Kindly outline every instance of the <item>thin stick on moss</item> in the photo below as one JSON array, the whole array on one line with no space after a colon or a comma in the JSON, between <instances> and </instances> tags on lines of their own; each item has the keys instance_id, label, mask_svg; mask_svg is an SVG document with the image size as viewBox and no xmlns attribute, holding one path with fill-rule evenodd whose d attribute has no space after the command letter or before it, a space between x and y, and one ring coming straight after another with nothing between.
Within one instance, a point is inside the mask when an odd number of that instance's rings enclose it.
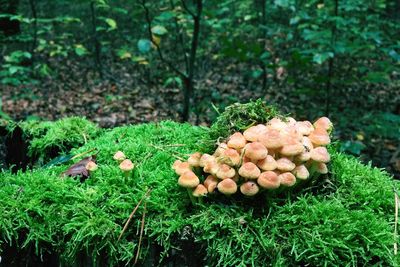
<instances>
[{"instance_id":1,"label":"thin stick on moss","mask_svg":"<svg viewBox=\"0 0 400 267\"><path fill-rule=\"evenodd\" d=\"M394 255L397 255L398 250L397 243L397 239L398 235L397 233L398 215L399 201L399 197L397 193L398 192L394 192L395 200L395 217L394 234Z\"/></svg>"},{"instance_id":2,"label":"thin stick on moss","mask_svg":"<svg viewBox=\"0 0 400 267\"><path fill-rule=\"evenodd\" d=\"M119 236L118 241L120 240L123 234L126 230L132 218L136 212L138 208L143 201L150 193L152 189L148 189L144 195L142 197L130 215L121 232Z\"/></svg>"},{"instance_id":3,"label":"thin stick on moss","mask_svg":"<svg viewBox=\"0 0 400 267\"><path fill-rule=\"evenodd\" d=\"M73 160L77 158L87 154L95 150L96 150L96 148L92 148L92 149L86 151L78 154L72 157L70 160Z\"/></svg>"},{"instance_id":4,"label":"thin stick on moss","mask_svg":"<svg viewBox=\"0 0 400 267\"><path fill-rule=\"evenodd\" d=\"M141 226L139 240L137 252L135 258L134 265L136 265L138 258L139 258L141 245L143 235L144 227L146 212L146 206L147 202L144 203L144 208L141 222Z\"/></svg>"},{"instance_id":5,"label":"thin stick on moss","mask_svg":"<svg viewBox=\"0 0 400 267\"><path fill-rule=\"evenodd\" d=\"M173 157L182 161L185 161L185 159L183 159L183 158L176 155L177 154L171 153L172 152L166 150L163 148L162 147L150 144L150 146L158 150L160 150L167 153L170 153Z\"/></svg>"}]
</instances>

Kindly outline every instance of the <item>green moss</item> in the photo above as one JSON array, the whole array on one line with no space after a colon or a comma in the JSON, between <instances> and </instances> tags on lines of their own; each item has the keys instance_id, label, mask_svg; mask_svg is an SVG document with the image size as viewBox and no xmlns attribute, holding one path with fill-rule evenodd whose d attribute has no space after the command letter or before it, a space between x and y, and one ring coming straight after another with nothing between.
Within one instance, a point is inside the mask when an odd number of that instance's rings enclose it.
<instances>
[{"instance_id":1,"label":"green moss","mask_svg":"<svg viewBox=\"0 0 400 267\"><path fill-rule=\"evenodd\" d=\"M28 153L30 157L38 158L41 161L46 161L50 158L56 156L60 153L67 153L71 148L80 146L97 136L100 132L100 129L93 123L83 118L77 117L71 117L63 119L54 122L33 120L20 122L12 122L7 125L8 132L13 132L16 127L20 127L22 129L25 139L28 143Z\"/></svg>"},{"instance_id":2,"label":"green moss","mask_svg":"<svg viewBox=\"0 0 400 267\"><path fill-rule=\"evenodd\" d=\"M230 134L236 131L243 131L248 128L254 125L261 123L265 123L274 117L280 116L279 112L272 106L267 105L261 99L257 99L259 100L249 102L244 104L237 103L227 107L224 112L221 113L214 124L212 126L210 132L212 139L217 139L220 137L226 137Z\"/></svg>"},{"instance_id":3,"label":"green moss","mask_svg":"<svg viewBox=\"0 0 400 267\"><path fill-rule=\"evenodd\" d=\"M396 266L400 260L393 255L394 236L394 200L393 189L398 186L388 175L378 169L362 165L354 158L333 152L331 165L332 175L320 180L311 188L280 200L265 196L244 200L220 198L209 198L204 205L192 206L185 190L176 185L177 178L170 167L176 157L184 157L199 149L212 138L208 129L168 121L163 123L121 127L105 131L102 135L72 152L76 153L95 148L99 151L97 156L99 169L95 176L81 183L71 178L63 179L58 176L69 166L65 165L13 175L7 172L0 174L0 245L3 249L10 244L22 250L33 247L38 255L50 250L61 255L62 260L70 264L83 253L94 261L114 265L133 261L139 238L138 233L143 206L139 208L122 239L118 243L117 239L128 216L148 188L153 188L147 200L147 210L141 261L150 256L150 246L155 243L161 246L163 256L171 255L173 249L181 251L186 241L193 239L199 254L209 266L297 266L301 265L320 266L359 266L364 265ZM126 181L111 156L118 150L122 150L136 165L133 176Z\"/></svg>"}]
</instances>

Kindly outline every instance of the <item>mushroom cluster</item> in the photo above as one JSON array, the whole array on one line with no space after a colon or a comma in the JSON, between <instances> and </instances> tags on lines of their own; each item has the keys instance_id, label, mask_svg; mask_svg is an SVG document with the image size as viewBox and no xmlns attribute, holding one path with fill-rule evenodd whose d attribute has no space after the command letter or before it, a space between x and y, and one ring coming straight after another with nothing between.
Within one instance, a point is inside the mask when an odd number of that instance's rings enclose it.
<instances>
[{"instance_id":1,"label":"mushroom cluster","mask_svg":"<svg viewBox=\"0 0 400 267\"><path fill-rule=\"evenodd\" d=\"M321 117L313 123L306 121L297 121L290 117L286 119L274 118L266 124L260 124L250 127L242 133L238 132L234 133L224 142L219 144L213 155L196 152L190 156L186 162L176 160L172 167L179 176L178 185L187 188L192 201L196 201L195 197L200 198L206 195L217 191L225 195L231 195L239 191L246 196L253 196L264 190L273 190L282 187L292 187L301 181L319 174L325 174L329 171L326 164L331 160L326 147L330 142L330 135L333 125L327 117Z\"/></svg>"}]
</instances>

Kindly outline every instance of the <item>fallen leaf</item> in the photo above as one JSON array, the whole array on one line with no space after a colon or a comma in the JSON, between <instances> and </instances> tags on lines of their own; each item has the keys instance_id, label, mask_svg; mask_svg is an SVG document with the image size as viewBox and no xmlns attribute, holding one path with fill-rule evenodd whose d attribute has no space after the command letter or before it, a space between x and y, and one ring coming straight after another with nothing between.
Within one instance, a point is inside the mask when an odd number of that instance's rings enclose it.
<instances>
[{"instance_id":1,"label":"fallen leaf","mask_svg":"<svg viewBox=\"0 0 400 267\"><path fill-rule=\"evenodd\" d=\"M76 163L69 167L66 171L62 173L62 176L68 176L73 177L80 176L84 179L88 178L89 174L87 168L86 170L86 165L91 161L95 162L95 155L92 155L92 156L85 158Z\"/></svg>"}]
</instances>

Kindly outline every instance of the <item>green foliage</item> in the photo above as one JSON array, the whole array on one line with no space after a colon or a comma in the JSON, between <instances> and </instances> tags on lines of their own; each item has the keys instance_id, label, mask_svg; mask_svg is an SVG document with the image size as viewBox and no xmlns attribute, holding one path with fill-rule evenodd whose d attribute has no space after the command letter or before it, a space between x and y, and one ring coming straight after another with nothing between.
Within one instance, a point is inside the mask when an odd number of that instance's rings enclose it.
<instances>
[{"instance_id":1,"label":"green foliage","mask_svg":"<svg viewBox=\"0 0 400 267\"><path fill-rule=\"evenodd\" d=\"M378 169L360 164L356 159L332 151L331 174L317 181L312 188L277 199L272 196L264 195L253 200L226 200L210 197L205 204L192 207L186 191L176 185L177 178L171 167L175 156L183 157L202 148L202 141L211 140L209 129L171 122L122 127L110 130L78 149L72 150L75 154L96 147L99 151L97 158L99 169L94 176L82 183L70 178L61 179L59 175L68 165L35 170L15 175L5 172L0 175L0 250L10 245L25 253L29 253L27 248L33 246L38 256L48 249L60 255L62 261L71 263L77 260L83 253L95 263L101 261L109 265L123 264L133 259L138 243L138 229L143 210L141 206L119 243L117 239L128 216L148 188L153 189L147 200L147 209L144 236L140 258L143 261L150 256L150 244L159 244L163 249L162 254L166 260L172 249L182 249L184 240L193 238L199 249L195 254L204 255L205 264L213 266L254 266L277 265L294 266L310 264L314 266L363 265L394 266L400 263L399 258L392 255L393 243L400 240L393 238L394 204L393 189L399 186ZM112 156L118 150L122 150L136 165L133 176L125 180Z\"/></svg>"}]
</instances>

